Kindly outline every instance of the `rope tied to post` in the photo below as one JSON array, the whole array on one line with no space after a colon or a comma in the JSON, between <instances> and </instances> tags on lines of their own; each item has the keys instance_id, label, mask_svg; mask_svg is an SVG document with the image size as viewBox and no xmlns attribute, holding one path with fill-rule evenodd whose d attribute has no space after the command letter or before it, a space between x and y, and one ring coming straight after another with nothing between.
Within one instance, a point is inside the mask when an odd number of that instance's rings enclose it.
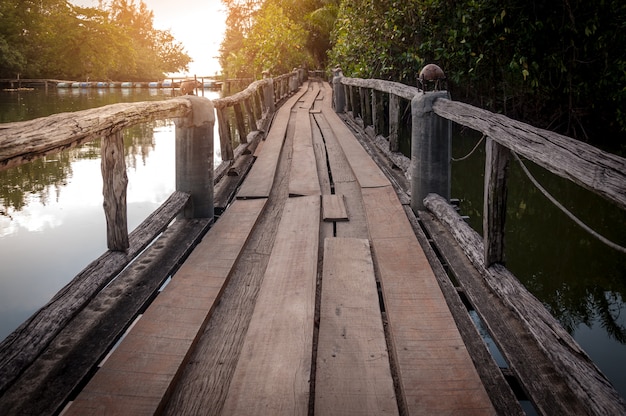
<instances>
[{"instance_id":1,"label":"rope tied to post","mask_svg":"<svg viewBox=\"0 0 626 416\"><path fill-rule=\"evenodd\" d=\"M452 156L451 160L454 162L457 162L462 161L470 157L477 149L487 136L485 135L484 134L481 138L470 152L466 155L460 158L453 158Z\"/></svg>"},{"instance_id":2,"label":"rope tied to post","mask_svg":"<svg viewBox=\"0 0 626 416\"><path fill-rule=\"evenodd\" d=\"M533 184L542 194L560 210L579 226L604 244L620 252L626 254L626 248L619 245L608 239L597 232L587 225L553 197L545 188L543 188L530 172L523 162L515 152L511 151L511 152L520 165L524 172Z\"/></svg>"}]
</instances>

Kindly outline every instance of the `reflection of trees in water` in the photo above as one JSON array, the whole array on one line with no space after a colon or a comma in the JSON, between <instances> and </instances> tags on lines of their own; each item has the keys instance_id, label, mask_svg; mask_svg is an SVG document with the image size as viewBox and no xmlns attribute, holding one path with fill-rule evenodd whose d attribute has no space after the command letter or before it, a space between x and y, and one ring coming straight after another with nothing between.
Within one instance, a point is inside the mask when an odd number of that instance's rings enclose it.
<instances>
[{"instance_id":1,"label":"reflection of trees in water","mask_svg":"<svg viewBox=\"0 0 626 416\"><path fill-rule=\"evenodd\" d=\"M58 199L63 187L72 175L72 162L80 160L92 160L100 158L101 144L99 139L85 144L78 147L62 151L4 171L0 171L0 215L11 216L12 212L20 211L27 204L29 197L36 196L44 206L52 198ZM155 147L153 129L158 123L153 122L135 126L124 131L124 142L127 168L135 169L139 160L144 165L150 153ZM159 121L160 125L164 125L165 121Z\"/></svg>"},{"instance_id":2,"label":"reflection of trees in water","mask_svg":"<svg viewBox=\"0 0 626 416\"><path fill-rule=\"evenodd\" d=\"M626 345L625 317L620 314L626 307L626 256L607 247L581 229L550 203L529 181L516 163L512 163L509 174L506 233L506 265L517 277L527 289L537 297L571 334L581 325L601 325L610 338ZM626 212L574 184L527 163L528 167L541 184L580 218L594 229L622 246L626 245ZM461 214L470 216L469 223L477 232L482 233L483 180L484 176L484 147L480 147L477 152L465 161L453 163L452 197L461 199ZM461 133L453 138L453 157L466 156L481 137Z\"/></svg>"}]
</instances>

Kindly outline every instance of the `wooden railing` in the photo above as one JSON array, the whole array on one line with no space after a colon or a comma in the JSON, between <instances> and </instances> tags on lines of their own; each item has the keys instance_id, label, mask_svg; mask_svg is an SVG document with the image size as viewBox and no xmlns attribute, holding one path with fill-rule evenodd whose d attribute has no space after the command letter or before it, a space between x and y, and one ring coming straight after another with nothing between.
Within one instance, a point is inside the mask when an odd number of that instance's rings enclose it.
<instances>
[{"instance_id":1,"label":"wooden railing","mask_svg":"<svg viewBox=\"0 0 626 416\"><path fill-rule=\"evenodd\" d=\"M450 100L446 91L424 93L418 88L383 80L336 77L333 83L343 86L342 96L335 96L336 111L348 111L362 119L365 126L372 126L377 134L383 133L382 124L388 119L389 145L390 151L398 151L398 133L403 130L399 100L411 101L411 127L404 130L410 133L413 166L412 207L416 210L424 208L423 200L430 193L436 193L449 198L450 178L450 127L438 117L455 122L483 133L487 138L487 151L484 208L485 216L485 266L502 261L503 251L504 216L506 208L506 174L511 151L541 166L555 174L574 182L601 196L626 210L626 159L600 150L585 143L545 130L540 129L470 105ZM383 108L381 93L388 94L388 112Z\"/></svg>"},{"instance_id":2,"label":"wooden railing","mask_svg":"<svg viewBox=\"0 0 626 416\"><path fill-rule=\"evenodd\" d=\"M54 115L30 121L0 124L0 171L101 138L104 209L107 222L107 242L110 250L94 261L61 290L50 302L38 311L0 344L0 395L33 362L68 323L106 286L140 255L145 255L144 250L160 235L171 228L172 220L177 217L191 221L199 221L203 229L179 232L181 239L175 244L181 253L169 256L173 267L186 255L181 251L189 250L210 224L214 214L213 197L214 185L236 161L248 144L246 138L249 133L267 127L275 108L281 100L299 88L305 73L301 70L273 78L267 78L253 83L245 90L233 96L211 101L203 97L187 96L160 101L115 104L93 109ZM127 229L126 194L127 180L122 133L125 129L143 122L174 118L176 126L176 190L164 203L130 234ZM134 312L130 312L113 325L116 329L102 336L102 346L112 343L141 307L154 295L154 290L132 299ZM215 169L213 164L215 108L217 112L223 163ZM163 281L171 270L161 263L154 274L163 275ZM182 229L184 221L176 221L175 226ZM89 331L96 327L97 322L90 322L90 327Z\"/></svg>"},{"instance_id":3,"label":"wooden railing","mask_svg":"<svg viewBox=\"0 0 626 416\"><path fill-rule=\"evenodd\" d=\"M362 127L387 138L385 153L396 152L409 141L411 158L407 175L411 180L411 208L421 219L422 224L458 281L460 291L484 321L520 383L540 414L623 414L626 410L626 403L571 336L538 300L503 266L508 164L512 157L525 158L600 195L621 208L626 209L626 160L570 138L525 124L463 103L452 101L446 91L424 92L415 87L383 80L347 78L338 69L333 76L333 104L337 113L347 113L362 123ZM470 228L450 204L451 121L476 130L487 136L482 237ZM470 272L457 257L458 253L464 254L476 269ZM565 384L556 384L557 378L545 375L546 368L553 368ZM445 227L452 237L442 237ZM430 218L438 220L443 227L434 223ZM469 277L477 274L482 279Z\"/></svg>"}]
</instances>

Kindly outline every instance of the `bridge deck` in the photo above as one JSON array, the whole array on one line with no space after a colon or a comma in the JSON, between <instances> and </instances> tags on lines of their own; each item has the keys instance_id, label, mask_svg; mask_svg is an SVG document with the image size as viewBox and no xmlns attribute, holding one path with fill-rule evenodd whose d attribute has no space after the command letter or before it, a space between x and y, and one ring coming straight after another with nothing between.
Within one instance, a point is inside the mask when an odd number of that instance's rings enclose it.
<instances>
[{"instance_id":1,"label":"bridge deck","mask_svg":"<svg viewBox=\"0 0 626 416\"><path fill-rule=\"evenodd\" d=\"M468 415L495 414L429 265L392 186L330 106L331 93L327 84L309 83L280 108L254 164L232 205L226 210L199 245L66 411L65 415L144 414L307 415L353 414Z\"/></svg>"}]
</instances>

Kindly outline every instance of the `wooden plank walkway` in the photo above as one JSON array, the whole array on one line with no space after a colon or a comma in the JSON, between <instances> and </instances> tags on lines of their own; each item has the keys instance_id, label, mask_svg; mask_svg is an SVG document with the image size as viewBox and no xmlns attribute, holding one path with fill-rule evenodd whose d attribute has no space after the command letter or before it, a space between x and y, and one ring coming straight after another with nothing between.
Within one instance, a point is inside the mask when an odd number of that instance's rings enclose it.
<instances>
[{"instance_id":1,"label":"wooden plank walkway","mask_svg":"<svg viewBox=\"0 0 626 416\"><path fill-rule=\"evenodd\" d=\"M496 413L480 380L431 269L392 186L330 106L331 93L329 85L312 81L286 102L277 113L261 149L233 204L229 206L178 272L65 411L64 415L201 415L375 415L388 414L427 415L492 415Z\"/></svg>"}]
</instances>

